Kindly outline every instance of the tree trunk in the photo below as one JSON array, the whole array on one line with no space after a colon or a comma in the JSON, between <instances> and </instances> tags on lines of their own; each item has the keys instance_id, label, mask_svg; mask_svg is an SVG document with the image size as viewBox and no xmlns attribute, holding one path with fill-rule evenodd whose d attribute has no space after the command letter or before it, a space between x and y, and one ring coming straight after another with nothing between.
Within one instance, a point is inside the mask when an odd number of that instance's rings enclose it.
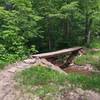
<instances>
[{"instance_id":1,"label":"tree trunk","mask_svg":"<svg viewBox=\"0 0 100 100\"><path fill-rule=\"evenodd\" d=\"M85 36L84 43L88 46L89 46L91 38L91 33L90 28L92 23L92 19L89 18L88 14L86 14L85 25Z\"/></svg>"},{"instance_id":2,"label":"tree trunk","mask_svg":"<svg viewBox=\"0 0 100 100\"><path fill-rule=\"evenodd\" d=\"M69 36L69 21L70 20L66 19L64 21L64 38L68 38Z\"/></svg>"},{"instance_id":3,"label":"tree trunk","mask_svg":"<svg viewBox=\"0 0 100 100\"><path fill-rule=\"evenodd\" d=\"M48 35L48 47L50 52L52 48L52 44L51 40L52 42L51 36L50 23L49 19L47 19L48 27L47 33Z\"/></svg>"},{"instance_id":4,"label":"tree trunk","mask_svg":"<svg viewBox=\"0 0 100 100\"><path fill-rule=\"evenodd\" d=\"M87 46L89 46L91 38L91 32L89 30L87 37Z\"/></svg>"},{"instance_id":5,"label":"tree trunk","mask_svg":"<svg viewBox=\"0 0 100 100\"><path fill-rule=\"evenodd\" d=\"M87 43L88 31L89 31L88 26L88 15L86 13L85 25L85 36L84 43L88 44Z\"/></svg>"}]
</instances>

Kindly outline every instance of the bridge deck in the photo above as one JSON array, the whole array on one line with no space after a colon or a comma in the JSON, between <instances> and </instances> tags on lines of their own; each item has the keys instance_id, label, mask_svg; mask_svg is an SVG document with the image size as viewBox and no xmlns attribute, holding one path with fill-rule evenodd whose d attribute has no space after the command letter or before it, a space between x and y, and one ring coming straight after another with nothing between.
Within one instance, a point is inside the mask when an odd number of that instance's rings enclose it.
<instances>
[{"instance_id":1,"label":"bridge deck","mask_svg":"<svg viewBox=\"0 0 100 100\"><path fill-rule=\"evenodd\" d=\"M33 55L31 56L34 57L44 58L53 57L59 55L65 54L71 52L77 51L82 49L82 47L73 47L75 48L71 48L60 50L53 52L44 53Z\"/></svg>"}]
</instances>

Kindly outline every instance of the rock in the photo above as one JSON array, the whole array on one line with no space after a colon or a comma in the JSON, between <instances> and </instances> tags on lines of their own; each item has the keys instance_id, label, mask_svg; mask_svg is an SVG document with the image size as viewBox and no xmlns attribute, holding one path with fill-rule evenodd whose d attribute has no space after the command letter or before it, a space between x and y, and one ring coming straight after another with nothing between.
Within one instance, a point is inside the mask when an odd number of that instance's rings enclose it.
<instances>
[{"instance_id":1,"label":"rock","mask_svg":"<svg viewBox=\"0 0 100 100\"><path fill-rule=\"evenodd\" d=\"M26 59L28 60L24 60L24 62L30 64L34 64L36 61L36 59Z\"/></svg>"},{"instance_id":2,"label":"rock","mask_svg":"<svg viewBox=\"0 0 100 100\"><path fill-rule=\"evenodd\" d=\"M75 92L81 95L85 94L84 93L84 90L80 89L82 88L78 88L74 91L77 91Z\"/></svg>"},{"instance_id":3,"label":"rock","mask_svg":"<svg viewBox=\"0 0 100 100\"><path fill-rule=\"evenodd\" d=\"M100 95L99 94L92 91L85 91L84 96L85 96L87 100L100 100Z\"/></svg>"},{"instance_id":4,"label":"rock","mask_svg":"<svg viewBox=\"0 0 100 100\"><path fill-rule=\"evenodd\" d=\"M89 71L93 71L93 66L90 64L86 64L84 67L84 69Z\"/></svg>"},{"instance_id":5,"label":"rock","mask_svg":"<svg viewBox=\"0 0 100 100\"><path fill-rule=\"evenodd\" d=\"M10 72L15 73L17 69L16 67L13 67L9 69L8 72Z\"/></svg>"}]
</instances>

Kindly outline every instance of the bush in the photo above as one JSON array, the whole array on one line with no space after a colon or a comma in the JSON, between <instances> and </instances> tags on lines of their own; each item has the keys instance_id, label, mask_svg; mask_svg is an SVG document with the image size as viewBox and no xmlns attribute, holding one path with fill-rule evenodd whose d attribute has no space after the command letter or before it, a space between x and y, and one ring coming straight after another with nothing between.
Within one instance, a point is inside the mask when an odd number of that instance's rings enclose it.
<instances>
[{"instance_id":1,"label":"bush","mask_svg":"<svg viewBox=\"0 0 100 100\"><path fill-rule=\"evenodd\" d=\"M10 64L16 62L16 60L20 60L21 58L17 55L11 54L7 54L6 52L6 54L1 56L0 59L0 69L2 69L8 64Z\"/></svg>"},{"instance_id":2,"label":"bush","mask_svg":"<svg viewBox=\"0 0 100 100\"><path fill-rule=\"evenodd\" d=\"M100 48L100 39L95 39L93 40L92 41L90 45L90 48Z\"/></svg>"},{"instance_id":3,"label":"bush","mask_svg":"<svg viewBox=\"0 0 100 100\"><path fill-rule=\"evenodd\" d=\"M26 57L32 53L36 53L37 52L34 45L29 49L25 47L21 46L14 47L12 46L8 48L10 48L10 52L3 44L0 44L0 69L3 69L5 65L6 66L8 64L13 63L19 60L25 59Z\"/></svg>"},{"instance_id":4,"label":"bush","mask_svg":"<svg viewBox=\"0 0 100 100\"><path fill-rule=\"evenodd\" d=\"M90 64L97 68L98 69L100 69L100 51L94 52L96 51L87 51L87 54L82 56L76 58L78 59L75 60L75 64L81 65Z\"/></svg>"}]
</instances>

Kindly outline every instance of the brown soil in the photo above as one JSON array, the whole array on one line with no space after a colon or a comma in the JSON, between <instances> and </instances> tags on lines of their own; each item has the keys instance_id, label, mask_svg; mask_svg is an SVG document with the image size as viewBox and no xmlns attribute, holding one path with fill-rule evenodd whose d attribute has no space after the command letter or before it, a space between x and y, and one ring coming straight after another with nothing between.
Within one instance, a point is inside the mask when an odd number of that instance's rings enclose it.
<instances>
[{"instance_id":1,"label":"brown soil","mask_svg":"<svg viewBox=\"0 0 100 100\"><path fill-rule=\"evenodd\" d=\"M79 67L81 66L77 67L75 65L70 67L64 68L64 70L65 72L70 73L76 73L88 75L92 74L92 71L86 70L88 69L81 68Z\"/></svg>"}]
</instances>

